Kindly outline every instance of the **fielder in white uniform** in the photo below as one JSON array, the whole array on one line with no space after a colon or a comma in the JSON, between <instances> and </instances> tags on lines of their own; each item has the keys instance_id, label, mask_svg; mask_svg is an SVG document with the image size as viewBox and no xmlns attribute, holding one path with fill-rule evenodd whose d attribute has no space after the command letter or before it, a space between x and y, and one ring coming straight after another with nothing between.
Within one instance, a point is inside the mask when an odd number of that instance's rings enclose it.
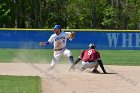
<instances>
[{"instance_id":1,"label":"fielder in white uniform","mask_svg":"<svg viewBox=\"0 0 140 93\"><path fill-rule=\"evenodd\" d=\"M70 61L71 64L74 64L74 61L73 56L71 52L71 51L66 48L67 39L68 39L71 33L72 32L65 32L61 31L61 26L59 25L55 25L54 28L54 34L52 34L48 40L49 41L44 42L40 42L40 44L41 46L51 44L53 43L54 47L53 49L54 51L53 59L52 60L50 69L54 68L54 67L59 60L62 55L62 54L68 57Z\"/></svg>"}]
</instances>

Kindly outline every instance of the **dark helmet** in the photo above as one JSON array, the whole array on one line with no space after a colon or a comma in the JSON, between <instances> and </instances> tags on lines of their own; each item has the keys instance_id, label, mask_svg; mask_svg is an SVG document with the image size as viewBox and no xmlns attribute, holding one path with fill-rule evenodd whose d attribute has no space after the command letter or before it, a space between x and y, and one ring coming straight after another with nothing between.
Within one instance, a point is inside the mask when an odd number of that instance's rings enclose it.
<instances>
[{"instance_id":1,"label":"dark helmet","mask_svg":"<svg viewBox=\"0 0 140 93\"><path fill-rule=\"evenodd\" d=\"M92 43L90 43L88 47L88 48L93 49L97 48L96 47L96 45Z\"/></svg>"}]
</instances>

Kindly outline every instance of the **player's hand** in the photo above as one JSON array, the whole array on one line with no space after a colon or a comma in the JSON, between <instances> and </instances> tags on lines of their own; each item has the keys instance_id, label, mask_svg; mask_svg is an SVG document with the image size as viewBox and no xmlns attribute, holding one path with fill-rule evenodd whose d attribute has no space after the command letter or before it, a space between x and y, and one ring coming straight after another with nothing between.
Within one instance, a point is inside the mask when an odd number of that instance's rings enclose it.
<instances>
[{"instance_id":1,"label":"player's hand","mask_svg":"<svg viewBox=\"0 0 140 93\"><path fill-rule=\"evenodd\" d=\"M70 68L69 71L74 70L75 70L75 65L74 64L72 65L71 66Z\"/></svg>"},{"instance_id":2,"label":"player's hand","mask_svg":"<svg viewBox=\"0 0 140 93\"><path fill-rule=\"evenodd\" d=\"M39 45L42 46L46 45L46 43L44 42L40 42Z\"/></svg>"}]
</instances>

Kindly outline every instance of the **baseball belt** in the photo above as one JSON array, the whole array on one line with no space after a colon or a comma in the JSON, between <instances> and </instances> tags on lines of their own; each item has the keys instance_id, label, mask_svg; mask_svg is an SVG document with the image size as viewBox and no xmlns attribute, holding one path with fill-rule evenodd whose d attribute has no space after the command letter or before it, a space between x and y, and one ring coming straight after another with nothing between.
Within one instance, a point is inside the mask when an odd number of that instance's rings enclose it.
<instances>
[{"instance_id":1,"label":"baseball belt","mask_svg":"<svg viewBox=\"0 0 140 93\"><path fill-rule=\"evenodd\" d=\"M54 51L60 51L65 48L61 48L59 49L54 49Z\"/></svg>"}]
</instances>

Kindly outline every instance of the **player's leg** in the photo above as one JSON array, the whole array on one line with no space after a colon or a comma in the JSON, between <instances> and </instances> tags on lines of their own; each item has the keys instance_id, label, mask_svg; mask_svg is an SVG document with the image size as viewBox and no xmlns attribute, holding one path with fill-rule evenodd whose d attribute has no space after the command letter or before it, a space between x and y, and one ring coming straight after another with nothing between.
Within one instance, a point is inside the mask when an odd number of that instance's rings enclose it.
<instances>
[{"instance_id":1,"label":"player's leg","mask_svg":"<svg viewBox=\"0 0 140 93\"><path fill-rule=\"evenodd\" d=\"M70 50L66 49L64 49L63 52L64 55L68 57L71 64L74 64L74 59L72 54Z\"/></svg>"},{"instance_id":2,"label":"player's leg","mask_svg":"<svg viewBox=\"0 0 140 93\"><path fill-rule=\"evenodd\" d=\"M97 72L99 73L98 69L97 71L98 65L98 62L86 62L82 61L82 64L81 71L85 70L87 68L94 68L94 72L95 70L97 74ZM93 71L92 70L92 72L93 72Z\"/></svg>"},{"instance_id":3,"label":"player's leg","mask_svg":"<svg viewBox=\"0 0 140 93\"><path fill-rule=\"evenodd\" d=\"M62 51L54 51L53 60L52 58L51 67L50 66L49 70L53 69L56 64L57 64L59 60L62 55Z\"/></svg>"},{"instance_id":4,"label":"player's leg","mask_svg":"<svg viewBox=\"0 0 140 93\"><path fill-rule=\"evenodd\" d=\"M83 61L82 60L82 64L80 65L82 65L80 70L83 71L87 68L88 68L87 63Z\"/></svg>"},{"instance_id":5,"label":"player's leg","mask_svg":"<svg viewBox=\"0 0 140 93\"><path fill-rule=\"evenodd\" d=\"M96 63L98 64L94 64L96 65L92 68L94 68L92 72L93 73L101 73L96 69L98 69L98 65L100 64Z\"/></svg>"}]
</instances>

